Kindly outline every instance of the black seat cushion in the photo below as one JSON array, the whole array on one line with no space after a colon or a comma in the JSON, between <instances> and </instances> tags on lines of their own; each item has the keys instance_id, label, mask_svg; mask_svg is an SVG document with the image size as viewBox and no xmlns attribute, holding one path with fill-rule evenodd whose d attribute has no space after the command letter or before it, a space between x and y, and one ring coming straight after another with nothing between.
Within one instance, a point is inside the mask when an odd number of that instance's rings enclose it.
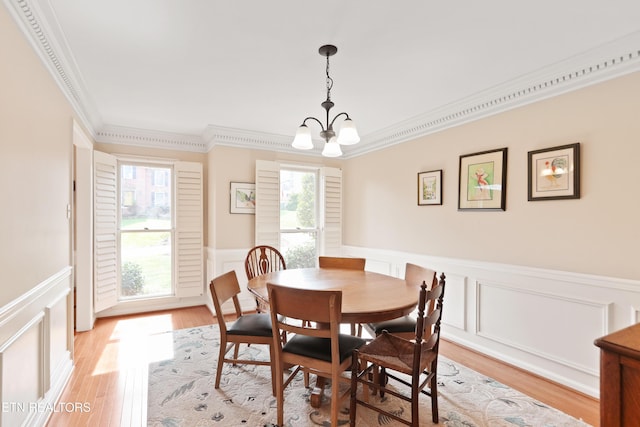
<instances>
[{"instance_id":1,"label":"black seat cushion","mask_svg":"<svg viewBox=\"0 0 640 427\"><path fill-rule=\"evenodd\" d=\"M381 334L383 330L387 330L390 333L410 332L414 332L416 325L416 321L413 317L407 316L402 317L398 318L387 321L377 323L373 323L369 324L370 329L377 335Z\"/></svg>"},{"instance_id":2,"label":"black seat cushion","mask_svg":"<svg viewBox=\"0 0 640 427\"><path fill-rule=\"evenodd\" d=\"M272 329L271 318L269 314L248 314L240 317L231 325L227 328L227 334L232 335L244 335L263 336L267 337L272 336Z\"/></svg>"},{"instance_id":3,"label":"black seat cushion","mask_svg":"<svg viewBox=\"0 0 640 427\"><path fill-rule=\"evenodd\" d=\"M287 352L329 362L331 362L331 340L328 338L311 337L302 335L294 335L283 347L283 352ZM366 343L365 339L345 334L339 334L339 343L340 363L352 355L353 351Z\"/></svg>"}]
</instances>

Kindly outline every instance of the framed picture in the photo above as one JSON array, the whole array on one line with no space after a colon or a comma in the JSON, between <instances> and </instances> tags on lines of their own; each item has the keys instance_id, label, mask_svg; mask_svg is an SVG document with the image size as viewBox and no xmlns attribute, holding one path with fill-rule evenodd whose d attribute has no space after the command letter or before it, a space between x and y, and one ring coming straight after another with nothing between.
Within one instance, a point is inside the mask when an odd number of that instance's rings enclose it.
<instances>
[{"instance_id":1,"label":"framed picture","mask_svg":"<svg viewBox=\"0 0 640 427\"><path fill-rule=\"evenodd\" d=\"M239 183L231 182L230 195L230 213L251 214L255 214L255 204L256 200L255 195L255 183Z\"/></svg>"},{"instance_id":2,"label":"framed picture","mask_svg":"<svg viewBox=\"0 0 640 427\"><path fill-rule=\"evenodd\" d=\"M436 170L432 171L422 172L418 173L418 205L442 205L442 170Z\"/></svg>"},{"instance_id":3,"label":"framed picture","mask_svg":"<svg viewBox=\"0 0 640 427\"><path fill-rule=\"evenodd\" d=\"M506 204L506 182L507 148L498 149L460 156L459 169L459 187L458 210L505 210Z\"/></svg>"},{"instance_id":4,"label":"framed picture","mask_svg":"<svg viewBox=\"0 0 640 427\"><path fill-rule=\"evenodd\" d=\"M528 152L528 201L567 199L580 199L580 143L566 145L532 151Z\"/></svg>"}]
</instances>

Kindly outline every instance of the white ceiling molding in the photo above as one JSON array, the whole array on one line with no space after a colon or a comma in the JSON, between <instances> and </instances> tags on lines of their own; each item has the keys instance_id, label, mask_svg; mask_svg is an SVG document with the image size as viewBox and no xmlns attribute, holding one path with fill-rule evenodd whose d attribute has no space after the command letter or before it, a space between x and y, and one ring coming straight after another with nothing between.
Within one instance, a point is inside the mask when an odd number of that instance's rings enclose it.
<instances>
[{"instance_id":1,"label":"white ceiling molding","mask_svg":"<svg viewBox=\"0 0 640 427\"><path fill-rule=\"evenodd\" d=\"M95 139L95 131L102 123L98 112L89 98L76 64L59 27L51 9L46 1L44 6L36 1L26 0L4 0L8 10L45 66L56 82L71 105L78 118Z\"/></svg>"},{"instance_id":2,"label":"white ceiling molding","mask_svg":"<svg viewBox=\"0 0 640 427\"><path fill-rule=\"evenodd\" d=\"M203 153L208 151L207 145L200 136L131 128L111 125L107 125L100 129L96 135L96 141L102 143L108 143L171 150L199 152Z\"/></svg>"},{"instance_id":3,"label":"white ceiling molding","mask_svg":"<svg viewBox=\"0 0 640 427\"><path fill-rule=\"evenodd\" d=\"M292 147L293 136L280 135L223 127L212 125L208 125L203 134L203 139L207 144L209 149L216 145L239 147L251 149L274 151L292 153L299 155L309 154L310 155L320 155L323 147L324 141L314 141L314 149L301 151Z\"/></svg>"},{"instance_id":4,"label":"white ceiling molding","mask_svg":"<svg viewBox=\"0 0 640 427\"><path fill-rule=\"evenodd\" d=\"M379 132L375 135L367 135L362 139L367 143L357 145L344 157L352 157L418 138L430 134L545 99L552 97L640 70L640 31L593 50L524 76L519 79L491 88L476 95L398 124Z\"/></svg>"},{"instance_id":5,"label":"white ceiling molding","mask_svg":"<svg viewBox=\"0 0 640 427\"><path fill-rule=\"evenodd\" d=\"M495 86L475 95L407 120L373 134L363 136L361 143L354 146L344 147L344 158L350 158L397 144L564 93L640 70L640 32L636 32L589 51L504 84ZM54 13L47 1L40 3L34 0L3 0L11 14L52 76L63 92L80 120L96 141L174 150L206 152L216 145L222 145L294 153L300 155L320 155L323 141L316 142L314 149L304 152L290 148L293 137L207 125L202 135L181 134L124 127L113 124L104 125L86 89L81 75L67 45Z\"/></svg>"}]
</instances>

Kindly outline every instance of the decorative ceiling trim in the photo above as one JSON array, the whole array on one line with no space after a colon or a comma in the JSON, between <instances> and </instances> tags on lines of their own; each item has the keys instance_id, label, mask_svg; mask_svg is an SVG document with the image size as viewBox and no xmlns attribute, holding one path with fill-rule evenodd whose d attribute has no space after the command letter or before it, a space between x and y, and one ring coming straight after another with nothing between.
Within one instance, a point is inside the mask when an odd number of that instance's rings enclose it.
<instances>
[{"instance_id":1,"label":"decorative ceiling trim","mask_svg":"<svg viewBox=\"0 0 640 427\"><path fill-rule=\"evenodd\" d=\"M87 92L72 55L49 3L26 0L4 0L8 10L28 40L46 68L54 79L71 105L78 118L94 137L96 128L99 127L101 121L100 116L93 104L87 96Z\"/></svg>"},{"instance_id":2,"label":"decorative ceiling trim","mask_svg":"<svg viewBox=\"0 0 640 427\"><path fill-rule=\"evenodd\" d=\"M203 134L202 138L207 144L209 150L217 145L247 148L252 149L283 152L297 154L320 155L323 147L324 141L314 141L314 149L302 151L293 148L291 144L293 137L289 136L265 133L261 132L249 131L212 125L208 125Z\"/></svg>"},{"instance_id":3,"label":"decorative ceiling trim","mask_svg":"<svg viewBox=\"0 0 640 427\"><path fill-rule=\"evenodd\" d=\"M493 115L582 88L640 70L640 31L627 36L587 52L512 81L497 86L467 98L377 132L375 136L365 135L362 143L356 146L343 157L349 158L371 152Z\"/></svg>"},{"instance_id":4,"label":"decorative ceiling trim","mask_svg":"<svg viewBox=\"0 0 640 427\"><path fill-rule=\"evenodd\" d=\"M161 149L184 151L199 152L203 153L208 151L207 145L200 136L149 130L111 125L106 125L99 130L96 135L96 141L102 143L119 144Z\"/></svg>"},{"instance_id":5,"label":"decorative ceiling trim","mask_svg":"<svg viewBox=\"0 0 640 427\"><path fill-rule=\"evenodd\" d=\"M343 158L350 158L381 149L558 95L640 70L640 32L635 32L619 39L535 72L443 107L362 137L362 141L354 146L345 147ZM96 141L174 150L206 152L216 145L222 145L309 155L321 155L322 142L317 142L314 149L304 153L289 146L294 137L227 128L210 125L205 128L202 136L172 133L124 127L113 125L104 125L91 100L80 73L49 3L32 0L3 0L7 8L66 97L80 120Z\"/></svg>"}]
</instances>

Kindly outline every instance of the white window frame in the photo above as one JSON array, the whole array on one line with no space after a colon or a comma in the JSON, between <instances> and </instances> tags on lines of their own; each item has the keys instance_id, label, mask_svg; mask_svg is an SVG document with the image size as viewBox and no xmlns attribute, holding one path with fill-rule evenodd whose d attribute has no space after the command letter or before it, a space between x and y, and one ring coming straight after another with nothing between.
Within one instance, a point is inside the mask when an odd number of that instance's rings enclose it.
<instances>
[{"instance_id":1,"label":"white window frame","mask_svg":"<svg viewBox=\"0 0 640 427\"><path fill-rule=\"evenodd\" d=\"M172 205L175 230L173 252L175 261L173 270L175 298L195 297L204 295L205 290L204 261L203 257L204 229L203 167L201 163L176 161L167 161L166 164L173 164L174 188L173 193L174 201ZM118 245L118 210L120 205L118 188L117 157L103 152L94 151L94 309L96 313L118 305L120 284ZM137 158L137 163L160 163L156 161Z\"/></svg>"},{"instance_id":2,"label":"white window frame","mask_svg":"<svg viewBox=\"0 0 640 427\"><path fill-rule=\"evenodd\" d=\"M257 160L256 165L256 174L255 178L256 186L255 245L270 245L279 249L280 243L280 170L303 166L271 161ZM318 255L340 256L342 248L342 173L341 169L329 167L315 166L319 173L319 207L318 226L319 230L318 239Z\"/></svg>"},{"instance_id":3,"label":"white window frame","mask_svg":"<svg viewBox=\"0 0 640 427\"><path fill-rule=\"evenodd\" d=\"M122 222L122 211L123 205L121 184L123 180L128 179L125 174L136 170L136 167L155 168L160 168L169 169L174 182L173 188L175 189L175 173L173 165L165 162L132 160L125 158L117 159L118 171L117 179L118 203L117 209L118 215L117 219L118 229L117 253L118 265L118 302L137 300L143 300L149 298L176 296L176 277L175 273L176 259L175 247L176 243L175 234L176 229L175 224L175 217L176 213L175 208L175 191L171 206L171 222L168 229L154 229L122 230L121 226ZM168 232L170 236L171 248L171 287L168 294L154 295L148 297L143 295L127 297L122 295L122 273L121 269L122 263L121 255L122 233L157 233L159 232ZM162 185L166 187L167 175L165 171L152 170L152 186L156 186L160 185L156 181L156 177L161 176ZM167 192L159 192L151 190L150 195L149 206L154 207L158 206L155 199L155 194L163 194L166 201Z\"/></svg>"},{"instance_id":4,"label":"white window frame","mask_svg":"<svg viewBox=\"0 0 640 427\"><path fill-rule=\"evenodd\" d=\"M321 221L320 208L322 204L322 195L320 191L320 167L303 166L297 165L279 164L279 172L286 171L309 173L313 173L315 176L315 187L314 191L316 200L315 207L315 228L303 229L287 229L280 227L280 234L278 248L280 248L280 243L282 238L282 234L288 234L311 233L315 234L315 250L316 254L320 254L321 226Z\"/></svg>"}]
</instances>

